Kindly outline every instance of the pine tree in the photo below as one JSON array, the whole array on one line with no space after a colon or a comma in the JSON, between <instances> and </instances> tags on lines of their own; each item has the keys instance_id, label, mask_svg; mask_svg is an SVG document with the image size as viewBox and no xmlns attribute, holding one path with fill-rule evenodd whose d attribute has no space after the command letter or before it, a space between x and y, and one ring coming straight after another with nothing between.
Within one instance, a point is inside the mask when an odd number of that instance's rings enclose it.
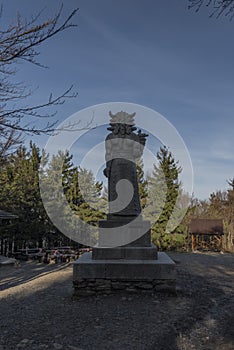
<instances>
[{"instance_id":1,"label":"pine tree","mask_svg":"<svg viewBox=\"0 0 234 350\"><path fill-rule=\"evenodd\" d=\"M152 238L154 243L160 248L167 248L171 246L171 242L173 238L171 234L167 232L168 227L167 227L172 214L177 208L179 216L179 208L174 207L181 190L181 184L179 180L179 175L182 170L178 163L174 158L172 154L166 146L162 146L157 154L158 164L154 164L154 167L152 175L148 177L148 201L146 209L146 217L154 223L152 229ZM180 232L180 227L176 229ZM173 233L177 233L175 229Z\"/></svg>"},{"instance_id":2,"label":"pine tree","mask_svg":"<svg viewBox=\"0 0 234 350\"><path fill-rule=\"evenodd\" d=\"M148 196L147 187L147 181L144 176L144 172L143 168L144 168L143 160L141 158L137 163L136 165L137 171L138 186L140 199L141 203L141 208L144 209L147 201L147 194Z\"/></svg>"},{"instance_id":3,"label":"pine tree","mask_svg":"<svg viewBox=\"0 0 234 350\"><path fill-rule=\"evenodd\" d=\"M98 221L104 217L99 208L99 202L102 189L102 183L96 182L91 171L74 166L72 162L72 156L67 152L64 153L60 151L58 154L53 156L41 175L43 179L41 187L42 187L43 199L52 221L56 222L61 231L70 234L72 238L80 242L88 239L89 234L87 231L88 225L84 225L84 223L97 226ZM60 241L62 238L61 234L56 228L53 233L61 236Z\"/></svg>"},{"instance_id":4,"label":"pine tree","mask_svg":"<svg viewBox=\"0 0 234 350\"><path fill-rule=\"evenodd\" d=\"M101 196L103 186L101 182L96 182L94 178L93 174L90 170L79 168L78 173L79 178L78 183L79 188L80 202L78 212L81 219L88 223L93 225L97 225L98 221L104 218L104 213L101 212L102 207Z\"/></svg>"},{"instance_id":5,"label":"pine tree","mask_svg":"<svg viewBox=\"0 0 234 350\"><path fill-rule=\"evenodd\" d=\"M102 183L96 182L91 171L79 168L79 170L72 162L72 156L67 152L60 152L49 159L48 155L31 142L28 150L23 146L19 147L16 153L7 157L1 169L0 180L0 208L11 211L19 216L19 219L10 226L4 227L0 227L0 238L10 240L15 242L15 247L19 247L39 244L41 246L43 241L52 246L61 243L67 244L68 238L63 235L64 230L59 231L57 227L54 226L52 221L61 223L61 227L67 226L66 232L79 230L74 219L74 214L85 222L92 225L96 225L100 219L104 218L104 214L99 209L99 200L102 189ZM46 202L46 208L50 213L50 219L44 207ZM85 225L80 224L80 230L84 230ZM41 180L39 188L39 172ZM41 194L43 198L42 203Z\"/></svg>"},{"instance_id":6,"label":"pine tree","mask_svg":"<svg viewBox=\"0 0 234 350\"><path fill-rule=\"evenodd\" d=\"M0 179L1 185L5 182L0 195L1 208L9 210L18 215L19 219L14 222L8 231L8 239L14 240L16 247L18 242L21 242L21 245L26 245L30 244L34 245L37 243L41 245L42 240L46 232L46 223L50 223L48 219L41 201L39 187L38 171L40 159L40 151L31 141L29 151L24 146L20 146L15 154L9 156L2 170Z\"/></svg>"}]
</instances>

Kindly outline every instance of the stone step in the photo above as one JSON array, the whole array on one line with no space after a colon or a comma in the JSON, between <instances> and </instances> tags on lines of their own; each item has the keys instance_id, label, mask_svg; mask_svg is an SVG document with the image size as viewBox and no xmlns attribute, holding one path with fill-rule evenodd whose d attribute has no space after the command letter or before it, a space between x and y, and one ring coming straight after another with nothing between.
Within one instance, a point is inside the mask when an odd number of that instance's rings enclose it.
<instances>
[{"instance_id":1,"label":"stone step","mask_svg":"<svg viewBox=\"0 0 234 350\"><path fill-rule=\"evenodd\" d=\"M88 253L84 253L79 259L74 262L73 273L74 271L73 279L98 279L100 278L105 279L120 280L124 279L129 280L153 280L158 279L162 280L167 279L176 279L176 271L175 269L176 265L168 255L162 252L158 252L158 259L150 260L138 260L116 259L96 260L92 259L92 253L90 252Z\"/></svg>"}]
</instances>

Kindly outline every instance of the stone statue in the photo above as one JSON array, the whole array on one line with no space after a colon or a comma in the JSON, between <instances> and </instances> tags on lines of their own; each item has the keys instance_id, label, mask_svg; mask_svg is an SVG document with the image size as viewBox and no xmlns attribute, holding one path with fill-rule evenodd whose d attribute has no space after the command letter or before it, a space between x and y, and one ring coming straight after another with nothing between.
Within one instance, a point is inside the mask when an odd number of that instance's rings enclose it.
<instances>
[{"instance_id":1,"label":"stone statue","mask_svg":"<svg viewBox=\"0 0 234 350\"><path fill-rule=\"evenodd\" d=\"M123 291L127 292L134 291L138 293L148 290L152 293L164 290L176 293L176 284L175 263L163 252L158 253L155 245L151 243L151 222L142 218L138 187L136 162L142 155L147 135L139 131L135 133L134 119L135 113L131 114L121 111L114 115L110 111L110 127L108 128L111 132L106 138L105 142L106 152L106 168L104 172L108 179L109 213L106 220L99 220L98 242L91 252L83 254L74 264L73 273L74 294L78 296L99 295L103 293L114 293Z\"/></svg>"},{"instance_id":2,"label":"stone statue","mask_svg":"<svg viewBox=\"0 0 234 350\"><path fill-rule=\"evenodd\" d=\"M121 218L132 218L140 215L141 209L138 186L136 162L139 160L143 153L144 146L148 135L143 133L142 134L140 129L137 134L133 132L137 129L134 125L134 119L135 113L131 114L121 111L114 115L110 111L110 127L108 128L111 132L106 138L105 143L106 153L105 157L106 161L106 167L104 170L104 174L108 179L108 183L109 219Z\"/></svg>"}]
</instances>

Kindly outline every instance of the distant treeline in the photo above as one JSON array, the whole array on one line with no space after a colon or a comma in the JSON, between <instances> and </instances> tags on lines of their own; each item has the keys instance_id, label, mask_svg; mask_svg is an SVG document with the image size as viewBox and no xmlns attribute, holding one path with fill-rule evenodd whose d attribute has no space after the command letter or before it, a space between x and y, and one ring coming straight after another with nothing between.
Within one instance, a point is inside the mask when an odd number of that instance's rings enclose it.
<instances>
[{"instance_id":1,"label":"distant treeline","mask_svg":"<svg viewBox=\"0 0 234 350\"><path fill-rule=\"evenodd\" d=\"M20 248L31 247L47 247L76 244L71 238L67 237L54 226L47 214L42 202L39 185L40 162L44 167L43 175L47 190L46 195L53 205L57 196L61 172L62 176L63 195L72 211L82 220L92 225L98 225L99 219L105 219L108 207L107 196L107 190L102 183L95 180L92 171L75 166L72 161L72 154L60 152L51 158L31 142L28 149L24 146L20 146L17 151L1 160L0 187L0 209L9 211L17 215L19 219L13 220L7 224L0 224L0 254L10 253ZM226 191L213 193L207 201L201 201L191 198L183 191L182 184L179 180L179 175L182 170L167 147L161 147L156 156L158 161L154 164L152 174L145 176L143 169L143 163L141 159L137 166L139 189L144 218L151 220L152 226L152 241L162 250L190 250L190 238L187 233L189 221L193 218L224 218L225 235L222 246L226 250L233 251L234 239L234 179L228 182L230 188ZM58 204L58 213L65 209ZM62 173L60 170L62 161ZM185 208L188 208L185 215Z\"/></svg>"}]
</instances>

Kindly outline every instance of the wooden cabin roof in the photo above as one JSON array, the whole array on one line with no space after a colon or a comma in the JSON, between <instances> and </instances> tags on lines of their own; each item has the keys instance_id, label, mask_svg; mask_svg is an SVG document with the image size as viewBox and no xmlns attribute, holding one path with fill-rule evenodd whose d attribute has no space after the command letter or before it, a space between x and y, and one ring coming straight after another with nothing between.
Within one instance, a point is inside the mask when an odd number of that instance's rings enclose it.
<instances>
[{"instance_id":1,"label":"wooden cabin roof","mask_svg":"<svg viewBox=\"0 0 234 350\"><path fill-rule=\"evenodd\" d=\"M223 220L221 219L192 219L189 226L189 233L192 234L210 234L223 235Z\"/></svg>"}]
</instances>

